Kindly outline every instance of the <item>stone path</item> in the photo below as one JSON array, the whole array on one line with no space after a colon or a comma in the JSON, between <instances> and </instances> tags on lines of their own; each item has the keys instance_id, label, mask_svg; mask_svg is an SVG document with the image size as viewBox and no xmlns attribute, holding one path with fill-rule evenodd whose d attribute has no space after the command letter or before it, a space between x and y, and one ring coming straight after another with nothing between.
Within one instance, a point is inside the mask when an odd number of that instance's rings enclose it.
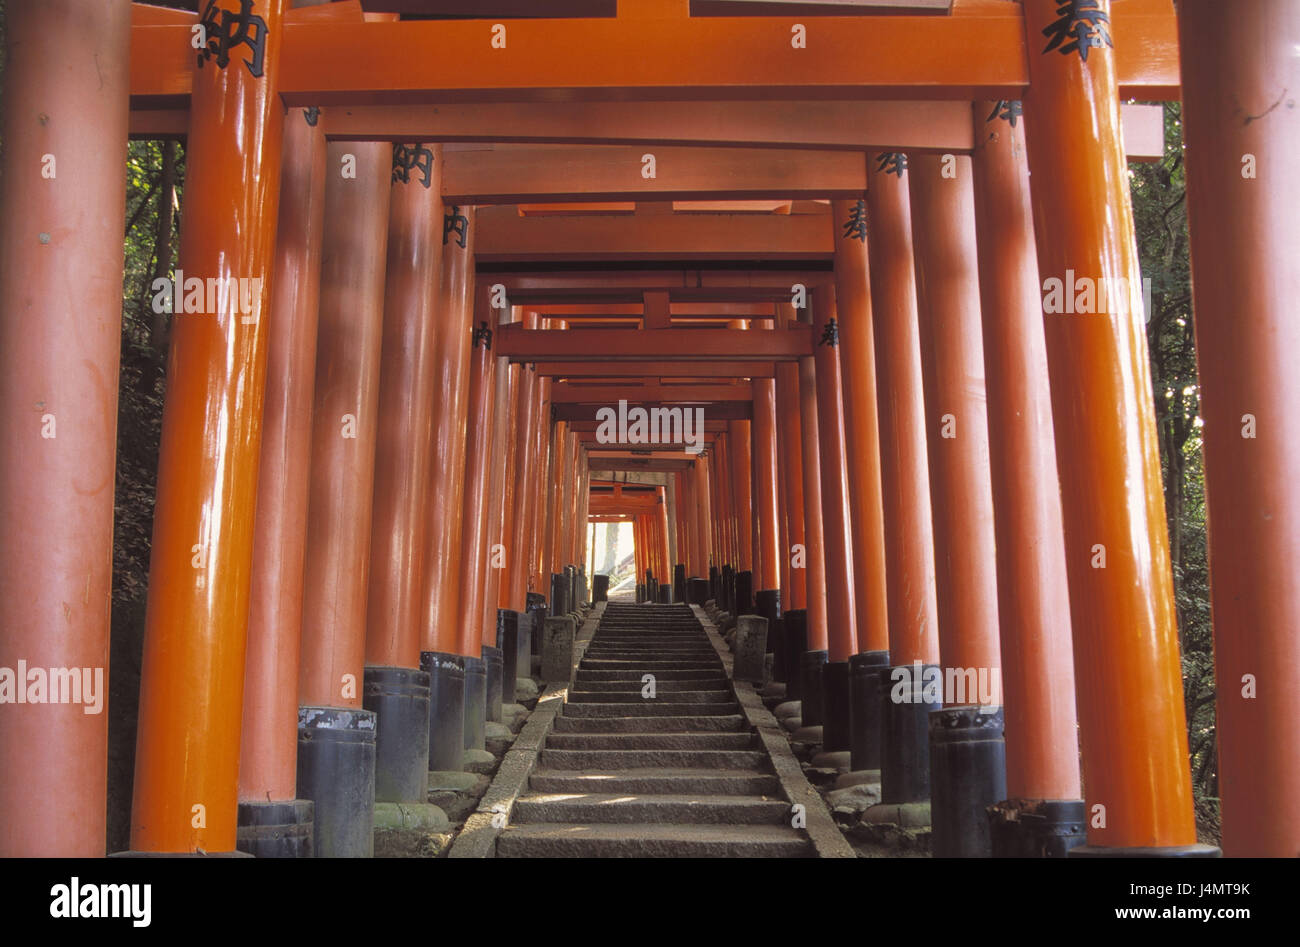
<instances>
[{"instance_id":1,"label":"stone path","mask_svg":"<svg viewBox=\"0 0 1300 947\"><path fill-rule=\"evenodd\" d=\"M496 846L497 857L648 857L807 857L817 854L805 831L792 827L792 810L764 745L746 719L719 655L690 606L637 605L609 602L580 663L568 699L545 738L539 758Z\"/></svg>"}]
</instances>

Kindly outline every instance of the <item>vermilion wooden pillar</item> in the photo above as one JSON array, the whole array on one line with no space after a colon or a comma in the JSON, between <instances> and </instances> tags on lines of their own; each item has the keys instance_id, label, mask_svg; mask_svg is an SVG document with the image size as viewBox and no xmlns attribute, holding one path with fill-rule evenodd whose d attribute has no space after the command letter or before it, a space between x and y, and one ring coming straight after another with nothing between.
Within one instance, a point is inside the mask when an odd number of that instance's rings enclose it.
<instances>
[{"instance_id":1,"label":"vermilion wooden pillar","mask_svg":"<svg viewBox=\"0 0 1300 947\"><path fill-rule=\"evenodd\" d=\"M437 364L437 387L434 394L433 447L427 515L428 543L423 600L424 650L448 654L460 653L461 588L459 584L465 487L466 437L474 293L473 251L477 230L473 208L443 207L443 258L435 321ZM457 231L464 217L463 236Z\"/></svg>"},{"instance_id":2,"label":"vermilion wooden pillar","mask_svg":"<svg viewBox=\"0 0 1300 947\"><path fill-rule=\"evenodd\" d=\"M672 560L670 552L670 533L667 496L667 488L659 485L656 489L658 501L657 519L658 523L658 548L659 572L655 575L661 583L671 582L672 574Z\"/></svg>"},{"instance_id":3,"label":"vermilion wooden pillar","mask_svg":"<svg viewBox=\"0 0 1300 947\"><path fill-rule=\"evenodd\" d=\"M807 612L807 639L809 651L830 651L825 562L827 553L824 537L821 467L821 456L816 373L814 357L804 356L798 362L798 379L804 512Z\"/></svg>"},{"instance_id":4,"label":"vermilion wooden pillar","mask_svg":"<svg viewBox=\"0 0 1300 947\"><path fill-rule=\"evenodd\" d=\"M984 376L984 367L971 163L967 156L916 155L910 158L909 176L931 496L941 661L945 668L984 669L992 692L978 697L967 694L959 702L1001 705L996 562ZM955 695L945 694L945 704Z\"/></svg>"},{"instance_id":5,"label":"vermilion wooden pillar","mask_svg":"<svg viewBox=\"0 0 1300 947\"><path fill-rule=\"evenodd\" d=\"M148 609L142 665L131 838L132 850L157 852L228 851L234 849L243 679L265 372L266 309L274 252L283 113L277 95L281 26L286 0L262 0L249 6L264 29L264 48L236 48L224 67L208 46L197 56L192 85L184 222L177 269L201 278L248 280L248 298L228 292L212 312L174 317L158 471Z\"/></svg>"},{"instance_id":6,"label":"vermilion wooden pillar","mask_svg":"<svg viewBox=\"0 0 1300 947\"><path fill-rule=\"evenodd\" d=\"M1007 791L1010 799L1077 801L1080 792L1070 615L1053 429L1023 122L1012 122L1019 104L984 101L973 104L976 147L972 158L983 335L999 597L1000 646L1003 670Z\"/></svg>"},{"instance_id":7,"label":"vermilion wooden pillar","mask_svg":"<svg viewBox=\"0 0 1300 947\"><path fill-rule=\"evenodd\" d=\"M1092 21L1061 15L1054 0L1034 0L1025 4L1026 34L1035 39L1028 56L1030 81L1024 107L1040 275L1049 294L1051 280L1093 287L1091 307L1080 290L1070 313L1044 313L1055 427L1069 434L1055 440L1062 487L1066 559L1070 582L1084 781L1090 813L1087 854L1116 849L1196 851L1178 643L1135 236L1127 182L1107 0L1100 0ZM1097 286L1106 288L1105 312L1080 313L1079 308L1098 308Z\"/></svg>"},{"instance_id":8,"label":"vermilion wooden pillar","mask_svg":"<svg viewBox=\"0 0 1300 947\"><path fill-rule=\"evenodd\" d=\"M817 430L818 435L826 609L830 662L846 662L857 650L855 582L846 460L841 371L838 353L836 309L831 289L814 293L814 336L816 343L813 380L816 388Z\"/></svg>"},{"instance_id":9,"label":"vermilion wooden pillar","mask_svg":"<svg viewBox=\"0 0 1300 947\"><path fill-rule=\"evenodd\" d=\"M1295 161L1300 142L1293 104L1294 90L1300 87L1300 8L1277 0L1232 6L1178 0L1193 287L1208 506L1217 703L1216 719L1223 850L1229 856L1295 857L1300 849L1300 718L1294 703L1300 689L1300 595L1294 574L1300 546L1300 454L1290 421L1300 396L1294 353L1300 349L1300 324L1294 311L1300 288L1295 260L1300 256L1300 232L1294 216L1300 200Z\"/></svg>"},{"instance_id":10,"label":"vermilion wooden pillar","mask_svg":"<svg viewBox=\"0 0 1300 947\"><path fill-rule=\"evenodd\" d=\"M696 462L695 472L696 478L696 496L697 506L695 523L698 535L699 563L699 576L708 577L710 567L716 565L716 549L713 544L710 526L712 522L711 483L713 479L712 459L706 451L700 455Z\"/></svg>"},{"instance_id":11,"label":"vermilion wooden pillar","mask_svg":"<svg viewBox=\"0 0 1300 947\"><path fill-rule=\"evenodd\" d=\"M755 538L754 559L756 576L755 588L775 591L781 587L778 487L775 393L775 380L769 379L754 379L753 423L751 431L753 473Z\"/></svg>"},{"instance_id":12,"label":"vermilion wooden pillar","mask_svg":"<svg viewBox=\"0 0 1300 947\"><path fill-rule=\"evenodd\" d=\"M752 541L754 513L754 505L752 491L752 437L750 420L733 420L728 422L728 458L731 468L731 493L735 506L733 517L733 542L736 552L736 565L739 570L754 572L754 553Z\"/></svg>"},{"instance_id":13,"label":"vermilion wooden pillar","mask_svg":"<svg viewBox=\"0 0 1300 947\"><path fill-rule=\"evenodd\" d=\"M788 585L783 587L783 610L803 609L807 607L806 543L804 517L804 479L799 402L799 373L797 363L782 362L777 365L775 379L779 461L782 483L782 501L786 540L781 551L783 576L788 568ZM777 304L777 332L793 321L793 308L786 304Z\"/></svg>"},{"instance_id":14,"label":"vermilion wooden pillar","mask_svg":"<svg viewBox=\"0 0 1300 947\"><path fill-rule=\"evenodd\" d=\"M531 534L540 478L538 474L538 453L535 445L539 411L540 380L533 365L524 366L518 398L518 422L515 432L515 471L511 536L506 542L508 582L500 606L522 612L526 609L526 599L531 571ZM535 312L525 312L524 325L526 329L538 329L539 318Z\"/></svg>"},{"instance_id":15,"label":"vermilion wooden pillar","mask_svg":"<svg viewBox=\"0 0 1300 947\"><path fill-rule=\"evenodd\" d=\"M885 537L890 660L893 665L936 664L939 658L929 480L925 439L925 417L915 291L907 171L898 174L881 169L881 159L898 156L873 156L867 205L872 231L869 247L870 281L875 334L882 491ZM887 160L883 167L898 167Z\"/></svg>"},{"instance_id":16,"label":"vermilion wooden pillar","mask_svg":"<svg viewBox=\"0 0 1300 947\"><path fill-rule=\"evenodd\" d=\"M546 533L548 526L548 499L553 488L551 448L550 391L552 381L548 378L540 379L533 446L536 460L538 476L531 491L532 523L529 547L531 576L529 590L545 595L548 584L545 572L548 549L546 541Z\"/></svg>"},{"instance_id":17,"label":"vermilion wooden pillar","mask_svg":"<svg viewBox=\"0 0 1300 947\"><path fill-rule=\"evenodd\" d=\"M477 294L475 308L475 326L472 344L466 440L464 507L458 580L461 590L461 606L459 618L459 653L474 658L480 654L485 600L491 472L496 420L497 358L493 355L491 334L497 313L488 306L488 293L482 287Z\"/></svg>"},{"instance_id":18,"label":"vermilion wooden pillar","mask_svg":"<svg viewBox=\"0 0 1300 947\"><path fill-rule=\"evenodd\" d=\"M836 304L841 372L854 576L856 627L859 651L888 651L888 612L877 398L875 348L867 247L866 202L862 201L833 201Z\"/></svg>"},{"instance_id":19,"label":"vermilion wooden pillar","mask_svg":"<svg viewBox=\"0 0 1300 947\"><path fill-rule=\"evenodd\" d=\"M337 143L327 146L326 194L311 455L307 542L303 584L302 641L298 694L301 705L361 708L366 641L369 560L384 308L386 247L388 234L392 147L389 143ZM355 162L355 179L340 173L351 157Z\"/></svg>"},{"instance_id":20,"label":"vermilion wooden pillar","mask_svg":"<svg viewBox=\"0 0 1300 947\"><path fill-rule=\"evenodd\" d=\"M441 190L442 146L412 144L395 147L388 244L374 495L370 552L366 665L418 668L422 641L422 586L427 548L426 532L437 350L435 346L436 290L441 276L443 213ZM409 148L420 162L414 170L405 165ZM426 154L429 170L421 169Z\"/></svg>"},{"instance_id":21,"label":"vermilion wooden pillar","mask_svg":"<svg viewBox=\"0 0 1300 947\"><path fill-rule=\"evenodd\" d=\"M482 644L495 647L496 633L496 618L504 573L511 555L508 544L509 517L508 512L513 502L514 478L512 469L516 414L514 406L518 393L518 377L521 366L497 357L495 369L497 374L497 397L493 407L494 415L487 531L485 550L486 558L482 566L484 578L484 605L481 623ZM511 321L511 310L503 310L502 325Z\"/></svg>"},{"instance_id":22,"label":"vermilion wooden pillar","mask_svg":"<svg viewBox=\"0 0 1300 947\"><path fill-rule=\"evenodd\" d=\"M0 667L80 668L93 693L81 703L0 705L0 857L100 857L105 853L109 645L118 372L121 343L121 289L129 83L130 4L119 0L95 4L27 1L7 4L0 229L0 405ZM229 838L233 847L233 796Z\"/></svg>"},{"instance_id":23,"label":"vermilion wooden pillar","mask_svg":"<svg viewBox=\"0 0 1300 947\"><path fill-rule=\"evenodd\" d=\"M268 344L268 366L251 581L238 799L243 805L295 799L298 689L303 586L307 530L312 425L326 171L326 146L323 126L301 109L291 109L284 118L284 156Z\"/></svg>"}]
</instances>

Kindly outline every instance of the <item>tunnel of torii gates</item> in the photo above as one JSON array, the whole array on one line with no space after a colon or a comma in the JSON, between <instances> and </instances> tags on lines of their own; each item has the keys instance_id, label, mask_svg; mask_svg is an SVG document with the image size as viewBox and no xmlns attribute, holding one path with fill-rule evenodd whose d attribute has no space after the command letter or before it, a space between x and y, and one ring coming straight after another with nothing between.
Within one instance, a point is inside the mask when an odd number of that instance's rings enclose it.
<instances>
[{"instance_id":1,"label":"tunnel of torii gates","mask_svg":"<svg viewBox=\"0 0 1300 947\"><path fill-rule=\"evenodd\" d=\"M964 786L934 786L934 807L963 792L997 807L1023 851L1203 855L1195 830L1170 563L1127 163L1162 153L1160 108L1124 104L1182 100L1210 535L1223 853L1295 856L1300 850L1300 494L1300 444L1284 421L1300 402L1299 293L1300 5L1287 0L972 0L781 5L749 0L564 0L549 18L516 18L518 4L403 0L202 0L198 13L113 0L9 0L0 240L0 636L10 692L0 711L0 854L104 855L107 713L14 696L14 668L107 668L127 139L184 139L187 168L179 251L172 321L141 680L130 849L142 853L234 852L239 829L306 819L310 801L356 777L338 761L373 759L376 800L403 800L428 769L455 769L500 697L504 651L587 597L586 522L616 516L635 522L639 595L769 616L777 676L821 704L827 738L874 756L889 803L929 797L928 727L982 727L1005 739ZM893 668L996 669L1000 689L977 716L910 679L902 699L880 700ZM603 436L599 411L703 409L693 445ZM416 695L430 713L385 712Z\"/></svg>"}]
</instances>

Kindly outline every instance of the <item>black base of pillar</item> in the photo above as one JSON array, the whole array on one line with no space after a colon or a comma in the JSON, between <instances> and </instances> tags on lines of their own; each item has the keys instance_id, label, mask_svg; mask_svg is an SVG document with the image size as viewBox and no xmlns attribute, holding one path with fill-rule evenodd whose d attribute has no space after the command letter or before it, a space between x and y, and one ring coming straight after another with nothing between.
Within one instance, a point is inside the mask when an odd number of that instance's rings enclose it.
<instances>
[{"instance_id":1,"label":"black base of pillar","mask_svg":"<svg viewBox=\"0 0 1300 947\"><path fill-rule=\"evenodd\" d=\"M593 603L607 601L610 578L608 574L595 574L592 578L592 599Z\"/></svg>"},{"instance_id":2,"label":"black base of pillar","mask_svg":"<svg viewBox=\"0 0 1300 947\"><path fill-rule=\"evenodd\" d=\"M823 739L822 748L824 752L849 751L851 747L849 683L849 661L827 662L822 669L823 702Z\"/></svg>"},{"instance_id":3,"label":"black base of pillar","mask_svg":"<svg viewBox=\"0 0 1300 947\"><path fill-rule=\"evenodd\" d=\"M772 656L772 680L777 681L783 680L777 673L777 665L782 651L784 635L779 590L761 590L756 593L756 612L768 621L767 650Z\"/></svg>"},{"instance_id":4,"label":"black base of pillar","mask_svg":"<svg viewBox=\"0 0 1300 947\"><path fill-rule=\"evenodd\" d=\"M994 857L1032 858L1062 858L1086 842L1086 807L1083 800L1031 800L1017 799L998 802L989 813L991 850Z\"/></svg>"},{"instance_id":5,"label":"black base of pillar","mask_svg":"<svg viewBox=\"0 0 1300 947\"><path fill-rule=\"evenodd\" d=\"M722 590L722 572L715 566L709 567L708 581L708 593L707 598L719 601L719 596Z\"/></svg>"},{"instance_id":6,"label":"black base of pillar","mask_svg":"<svg viewBox=\"0 0 1300 947\"><path fill-rule=\"evenodd\" d=\"M550 589L549 614L558 615L566 614L570 609L568 602L568 593L569 583L568 576L563 573L552 573L550 579Z\"/></svg>"},{"instance_id":7,"label":"black base of pillar","mask_svg":"<svg viewBox=\"0 0 1300 947\"><path fill-rule=\"evenodd\" d=\"M803 651L799 660L800 679L801 719L804 727L824 725L825 717L823 670L828 660L828 652L824 650Z\"/></svg>"},{"instance_id":8,"label":"black base of pillar","mask_svg":"<svg viewBox=\"0 0 1300 947\"><path fill-rule=\"evenodd\" d=\"M545 618L550 614L545 597L538 593L529 592L527 610L532 619L529 642L530 648L529 654L540 656L541 636L540 632L544 625ZM520 677L527 677L531 675L531 663L519 665Z\"/></svg>"},{"instance_id":9,"label":"black base of pillar","mask_svg":"<svg viewBox=\"0 0 1300 947\"><path fill-rule=\"evenodd\" d=\"M647 600L646 585L638 583L635 587L635 600L638 604Z\"/></svg>"},{"instance_id":10,"label":"black base of pillar","mask_svg":"<svg viewBox=\"0 0 1300 947\"><path fill-rule=\"evenodd\" d=\"M800 667L802 655L807 649L807 614L805 609L796 609L783 612L781 635L783 650L780 663L781 670L784 676L776 678L787 683L786 701L801 700L803 691Z\"/></svg>"},{"instance_id":11,"label":"black base of pillar","mask_svg":"<svg viewBox=\"0 0 1300 947\"><path fill-rule=\"evenodd\" d=\"M314 805L310 800L297 799L281 802L240 802L238 806L236 850L260 858L307 858L313 855L313 821Z\"/></svg>"},{"instance_id":12,"label":"black base of pillar","mask_svg":"<svg viewBox=\"0 0 1300 947\"><path fill-rule=\"evenodd\" d=\"M686 588L687 578L684 564L679 563L674 565L673 574L673 602L682 603L686 602Z\"/></svg>"},{"instance_id":13,"label":"black base of pillar","mask_svg":"<svg viewBox=\"0 0 1300 947\"><path fill-rule=\"evenodd\" d=\"M519 638L521 626L528 622L527 616L509 609L498 609L497 618L496 646L501 652L502 657L500 702L505 703L514 703L516 681L519 674L520 643ZM498 716L492 719L501 720L499 710Z\"/></svg>"},{"instance_id":14,"label":"black base of pillar","mask_svg":"<svg viewBox=\"0 0 1300 947\"><path fill-rule=\"evenodd\" d=\"M715 598L721 610L735 615L735 574L733 568L728 564L724 564L720 572L719 578L720 586Z\"/></svg>"},{"instance_id":15,"label":"black base of pillar","mask_svg":"<svg viewBox=\"0 0 1300 947\"><path fill-rule=\"evenodd\" d=\"M882 712L880 692L881 678L878 670L889 665L889 651L870 651L851 656L849 662L849 697L851 770L856 771L881 769L881 734Z\"/></svg>"},{"instance_id":16,"label":"black base of pillar","mask_svg":"<svg viewBox=\"0 0 1300 947\"><path fill-rule=\"evenodd\" d=\"M318 857L371 857L373 853L373 834L376 750L376 714L366 710L313 706L299 707L298 725L297 786L299 795L313 803L313 856Z\"/></svg>"},{"instance_id":17,"label":"black base of pillar","mask_svg":"<svg viewBox=\"0 0 1300 947\"><path fill-rule=\"evenodd\" d=\"M686 603L696 605L703 605L709 598L709 580L700 578L690 578L687 582L687 590Z\"/></svg>"},{"instance_id":18,"label":"black base of pillar","mask_svg":"<svg viewBox=\"0 0 1300 947\"><path fill-rule=\"evenodd\" d=\"M429 771L460 771L463 766L465 666L463 656L440 652L421 652L421 668L430 674Z\"/></svg>"},{"instance_id":19,"label":"black base of pillar","mask_svg":"<svg viewBox=\"0 0 1300 947\"><path fill-rule=\"evenodd\" d=\"M464 744L462 749L485 749L486 697L487 699L486 668L483 659L467 656L463 658L465 670L464 703Z\"/></svg>"},{"instance_id":20,"label":"black base of pillar","mask_svg":"<svg viewBox=\"0 0 1300 947\"><path fill-rule=\"evenodd\" d=\"M376 715L375 756L375 802L424 803L427 799L429 730L429 674L422 670L389 666L366 666L364 671L363 707Z\"/></svg>"},{"instance_id":21,"label":"black base of pillar","mask_svg":"<svg viewBox=\"0 0 1300 947\"><path fill-rule=\"evenodd\" d=\"M756 613L754 601L753 576L751 571L746 570L735 573L735 589L734 593L736 610L733 614L742 615Z\"/></svg>"},{"instance_id":22,"label":"black base of pillar","mask_svg":"<svg viewBox=\"0 0 1300 947\"><path fill-rule=\"evenodd\" d=\"M504 684L503 672L504 666L504 658L502 649L487 645L481 645L481 657L485 666L485 716L487 721L501 722Z\"/></svg>"},{"instance_id":23,"label":"black base of pillar","mask_svg":"<svg viewBox=\"0 0 1300 947\"><path fill-rule=\"evenodd\" d=\"M1220 848L1200 843L1190 845L1161 847L1122 847L1081 845L1069 851L1068 857L1073 858L1219 858L1223 856Z\"/></svg>"},{"instance_id":24,"label":"black base of pillar","mask_svg":"<svg viewBox=\"0 0 1300 947\"><path fill-rule=\"evenodd\" d=\"M658 603L663 604L671 604L673 600L672 586L665 584L661 584L658 588Z\"/></svg>"},{"instance_id":25,"label":"black base of pillar","mask_svg":"<svg viewBox=\"0 0 1300 947\"><path fill-rule=\"evenodd\" d=\"M935 857L987 858L993 854L987 808L1006 796L1004 721L1002 707L963 705L942 708L929 714L929 743L931 778L932 851Z\"/></svg>"},{"instance_id":26,"label":"black base of pillar","mask_svg":"<svg viewBox=\"0 0 1300 947\"><path fill-rule=\"evenodd\" d=\"M939 701L928 703L924 701L924 677L939 670L938 666L915 664L881 668L880 675L882 722L881 798L882 803L897 804L930 801L929 731L929 714L942 706Z\"/></svg>"}]
</instances>

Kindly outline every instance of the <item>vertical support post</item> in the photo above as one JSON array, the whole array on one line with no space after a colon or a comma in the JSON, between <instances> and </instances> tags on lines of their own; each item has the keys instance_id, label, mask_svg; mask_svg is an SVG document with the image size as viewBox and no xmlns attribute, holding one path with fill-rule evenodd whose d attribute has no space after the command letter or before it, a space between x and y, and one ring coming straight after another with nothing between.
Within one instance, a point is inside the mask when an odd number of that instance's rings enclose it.
<instances>
[{"instance_id":1,"label":"vertical support post","mask_svg":"<svg viewBox=\"0 0 1300 947\"><path fill-rule=\"evenodd\" d=\"M389 143L332 143L327 148L324 228L312 436L306 558L304 570L299 701L298 793L315 803L314 854L319 857L364 856L371 854L375 768L375 713L363 709L369 561L384 313L385 272L393 149Z\"/></svg>"},{"instance_id":2,"label":"vertical support post","mask_svg":"<svg viewBox=\"0 0 1300 947\"><path fill-rule=\"evenodd\" d=\"M129 87L130 3L112 0L99 4L11 2L7 7L0 230L0 405L0 590L0 666L83 668L82 705L25 703L0 710L0 857L102 857L105 851L108 736L107 687L111 602L117 399L121 334L121 289Z\"/></svg>"},{"instance_id":3,"label":"vertical support post","mask_svg":"<svg viewBox=\"0 0 1300 947\"><path fill-rule=\"evenodd\" d=\"M310 804L303 800L284 809L296 796L297 719L300 646L309 492L312 424L326 176L326 145L323 126L307 110L291 109L284 117L282 181L268 343L268 365L251 580L239 779L239 827L277 823L286 816L310 823ZM251 833L238 847L257 856L311 853L291 832L276 842Z\"/></svg>"},{"instance_id":4,"label":"vertical support post","mask_svg":"<svg viewBox=\"0 0 1300 947\"><path fill-rule=\"evenodd\" d=\"M782 607L785 611L807 608L807 547L804 518L804 475L802 457L802 434L800 425L799 370L795 362L779 362L776 367L775 388L776 392L778 459L782 485L782 505L786 539L781 550L784 586L782 598L789 604ZM794 310L790 305L779 302L776 306L776 332L794 321Z\"/></svg>"},{"instance_id":5,"label":"vertical support post","mask_svg":"<svg viewBox=\"0 0 1300 947\"><path fill-rule=\"evenodd\" d=\"M751 427L755 521L757 526L754 559L758 578L756 585L765 590L777 591L781 584L779 519L775 389L775 379L754 379L753 423Z\"/></svg>"},{"instance_id":6,"label":"vertical support post","mask_svg":"<svg viewBox=\"0 0 1300 947\"><path fill-rule=\"evenodd\" d=\"M925 421L906 155L884 154L873 156L866 207L873 232L868 251L876 352L882 500L886 554L890 665L882 670L882 800L886 803L922 802L929 798L928 712L938 707L937 700L926 704L921 681L926 667L938 664L934 552L925 432ZM898 701L888 698L894 692L905 698Z\"/></svg>"},{"instance_id":7,"label":"vertical support post","mask_svg":"<svg viewBox=\"0 0 1300 947\"><path fill-rule=\"evenodd\" d=\"M910 170L915 260L936 566L936 593L945 708L931 715L932 812L935 852L944 856L987 857L992 852L986 807L1005 798L1005 749L1001 734L1001 690L996 561L989 455L971 161L967 156L920 155L912 158Z\"/></svg>"},{"instance_id":8,"label":"vertical support post","mask_svg":"<svg viewBox=\"0 0 1300 947\"><path fill-rule=\"evenodd\" d=\"M235 846L240 729L253 536L266 361L266 304L274 253L283 124L277 92L283 0L261 0L246 15L260 17L261 48L239 50L221 67L208 46L197 58L193 79L187 153L186 205L177 270L226 288L203 313L177 315L172 326L167 396L163 416L140 696L131 849L152 852L232 851Z\"/></svg>"},{"instance_id":9,"label":"vertical support post","mask_svg":"<svg viewBox=\"0 0 1300 947\"><path fill-rule=\"evenodd\" d=\"M983 336L1003 674L1007 794L1012 804L995 813L993 854L1061 855L1084 839L1085 813L1080 791L1069 602L1048 375L1023 123L1015 120L1020 104L985 101L972 105L976 147L972 159ZM1024 810L1032 810L1035 819L1021 818Z\"/></svg>"},{"instance_id":10,"label":"vertical support post","mask_svg":"<svg viewBox=\"0 0 1300 947\"><path fill-rule=\"evenodd\" d=\"M1300 452L1287 423L1300 397L1293 356L1300 346L1300 325L1293 312L1300 290L1295 261L1300 254L1300 232L1294 217L1300 199L1293 160L1300 143L1291 97L1300 84L1296 47L1300 42L1300 13L1294 4L1271 0L1232 8L1182 0L1178 5L1194 304L1204 445L1217 695L1216 718L1223 850L1227 856L1292 857L1300 850L1300 724L1294 702L1300 690L1300 599L1293 572L1300 548Z\"/></svg>"},{"instance_id":11,"label":"vertical support post","mask_svg":"<svg viewBox=\"0 0 1300 947\"><path fill-rule=\"evenodd\" d=\"M497 312L489 308L489 299L485 288L479 288L475 301L475 327L473 331L466 436L465 479L462 538L458 561L461 604L459 619L459 653L478 660L483 632L487 537L496 413L497 360L492 351L492 334Z\"/></svg>"},{"instance_id":12,"label":"vertical support post","mask_svg":"<svg viewBox=\"0 0 1300 947\"><path fill-rule=\"evenodd\" d=\"M1051 0L1025 3L1030 85L1023 102L1040 275L1044 282L1045 326L1055 425L1070 434L1055 441L1063 496L1074 499L1063 506L1066 559L1070 582L1084 783L1090 808L1089 844L1072 852L1085 855L1138 849L1173 855L1215 851L1196 844L1177 633L1136 245L1120 119L1108 0L1100 0L1093 20L1077 18ZM1115 661L1123 661L1124 674L1115 674Z\"/></svg>"}]
</instances>

